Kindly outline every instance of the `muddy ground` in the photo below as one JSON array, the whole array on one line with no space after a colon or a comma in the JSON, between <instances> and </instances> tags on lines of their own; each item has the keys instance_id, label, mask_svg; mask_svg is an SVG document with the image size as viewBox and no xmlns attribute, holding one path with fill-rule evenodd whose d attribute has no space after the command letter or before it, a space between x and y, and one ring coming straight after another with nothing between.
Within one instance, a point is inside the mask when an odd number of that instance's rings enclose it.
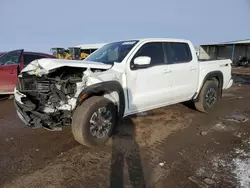
<instances>
[{"instance_id":1,"label":"muddy ground","mask_svg":"<svg viewBox=\"0 0 250 188\"><path fill-rule=\"evenodd\" d=\"M246 76L236 76L236 82L231 89L224 93L223 98L212 112L208 114L199 113L186 104L179 104L159 109L125 119L123 124L119 129L114 137L109 141L105 147L97 148L89 148L79 145L73 138L69 127L60 132L51 132L41 129L33 130L25 127L17 117L12 100L0 100L0 187L7 188L13 187L18 188L40 187L57 188L110 187L114 188L127 187L160 187L168 188L182 187L186 188L205 187L218 187L222 188L233 187L250 187L250 123L248 119L250 115L250 79Z\"/></svg>"}]
</instances>

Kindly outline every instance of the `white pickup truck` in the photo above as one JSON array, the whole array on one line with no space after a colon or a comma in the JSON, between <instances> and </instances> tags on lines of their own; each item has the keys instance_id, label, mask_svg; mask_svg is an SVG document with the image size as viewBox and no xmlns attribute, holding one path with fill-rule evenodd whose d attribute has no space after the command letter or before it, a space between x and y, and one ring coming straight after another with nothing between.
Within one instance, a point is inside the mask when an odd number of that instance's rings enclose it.
<instances>
[{"instance_id":1,"label":"white pickup truck","mask_svg":"<svg viewBox=\"0 0 250 188\"><path fill-rule=\"evenodd\" d=\"M15 89L15 102L18 115L27 126L34 128L43 127L50 130L61 130L63 126L71 125L73 134L75 138L78 142L87 146L98 146L104 144L111 136L115 126L121 122L122 118L129 115L162 107L169 105L187 101L192 101L198 110L204 112L209 112L222 95L222 91L231 87L233 83L231 76L231 60L206 61L198 62L195 49L190 41L177 39L164 39L146 39L123 41L116 42L108 44L99 49L83 61L52 59L44 59L36 60L23 69L19 76L19 82Z\"/></svg>"}]
</instances>

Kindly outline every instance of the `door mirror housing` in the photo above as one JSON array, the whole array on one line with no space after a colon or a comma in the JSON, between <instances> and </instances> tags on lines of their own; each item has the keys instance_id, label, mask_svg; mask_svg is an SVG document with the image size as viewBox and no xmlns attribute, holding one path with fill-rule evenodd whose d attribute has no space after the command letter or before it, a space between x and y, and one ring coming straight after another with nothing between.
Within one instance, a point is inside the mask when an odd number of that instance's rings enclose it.
<instances>
[{"instance_id":1,"label":"door mirror housing","mask_svg":"<svg viewBox=\"0 0 250 188\"><path fill-rule=\"evenodd\" d=\"M138 57L134 59L134 63L135 67L142 68L148 67L150 65L151 59L150 57L146 56L141 56L139 57Z\"/></svg>"}]
</instances>

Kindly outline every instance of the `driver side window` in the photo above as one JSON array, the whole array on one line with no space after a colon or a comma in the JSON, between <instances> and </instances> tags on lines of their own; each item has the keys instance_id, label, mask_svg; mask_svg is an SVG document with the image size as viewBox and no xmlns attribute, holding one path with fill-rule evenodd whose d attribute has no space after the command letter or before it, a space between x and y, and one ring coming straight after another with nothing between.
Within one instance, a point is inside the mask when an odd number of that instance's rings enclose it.
<instances>
[{"instance_id":1,"label":"driver side window","mask_svg":"<svg viewBox=\"0 0 250 188\"><path fill-rule=\"evenodd\" d=\"M16 51L12 51L5 54L1 56L0 61L0 65L10 65L19 64L20 54L21 56L22 50L14 50Z\"/></svg>"},{"instance_id":2,"label":"driver side window","mask_svg":"<svg viewBox=\"0 0 250 188\"><path fill-rule=\"evenodd\" d=\"M145 44L140 48L132 59L130 66L131 68L135 67L133 65L134 59L140 56L147 56L151 58L150 66L161 65L161 64L165 64L164 55L163 46L162 42L150 42Z\"/></svg>"}]
</instances>

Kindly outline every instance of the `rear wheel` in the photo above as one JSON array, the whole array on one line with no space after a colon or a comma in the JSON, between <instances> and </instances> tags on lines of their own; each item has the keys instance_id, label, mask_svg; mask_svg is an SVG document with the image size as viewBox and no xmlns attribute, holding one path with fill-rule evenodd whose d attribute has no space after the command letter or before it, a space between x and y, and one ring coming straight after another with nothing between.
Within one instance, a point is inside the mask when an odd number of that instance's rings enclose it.
<instances>
[{"instance_id":1,"label":"rear wheel","mask_svg":"<svg viewBox=\"0 0 250 188\"><path fill-rule=\"evenodd\" d=\"M115 105L112 101L106 98L98 96L93 96L85 101L78 107L74 113L72 123L72 132L76 141L80 143L89 147L93 146L97 146L104 145L108 141L112 134L114 127L116 123L116 118L117 114Z\"/></svg>"},{"instance_id":2,"label":"rear wheel","mask_svg":"<svg viewBox=\"0 0 250 188\"><path fill-rule=\"evenodd\" d=\"M217 82L214 80L208 80L210 81L206 81L200 92L198 100L198 102L195 102L195 106L198 111L204 112L208 112L214 107L218 100L219 96L219 90Z\"/></svg>"}]
</instances>

